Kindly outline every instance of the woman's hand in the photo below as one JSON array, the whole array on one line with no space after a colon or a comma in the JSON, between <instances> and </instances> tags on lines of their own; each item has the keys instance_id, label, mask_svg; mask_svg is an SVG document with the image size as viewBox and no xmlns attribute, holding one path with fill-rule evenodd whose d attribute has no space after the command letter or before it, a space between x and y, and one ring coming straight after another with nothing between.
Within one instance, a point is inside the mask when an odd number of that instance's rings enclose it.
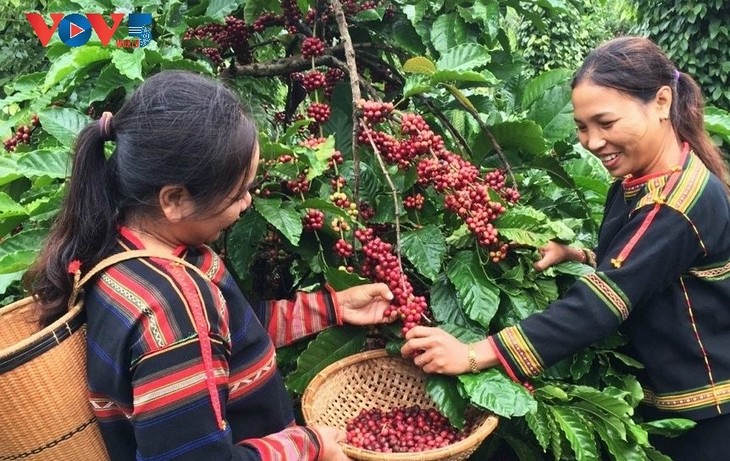
<instances>
[{"instance_id":1,"label":"woman's hand","mask_svg":"<svg viewBox=\"0 0 730 461\"><path fill-rule=\"evenodd\" d=\"M342 318L343 322L355 325L367 325L391 322L397 318L397 312L394 311L388 318L384 314L394 296L385 283L373 283L352 287L335 293L337 301L341 308Z\"/></svg>"},{"instance_id":2,"label":"woman's hand","mask_svg":"<svg viewBox=\"0 0 730 461\"><path fill-rule=\"evenodd\" d=\"M470 371L468 355L468 345L463 343L450 334L438 328L421 326L417 326L410 329L405 336L406 342L400 350L403 357L409 359L413 358L414 364L428 373L436 373L450 375L456 375L466 373Z\"/></svg>"},{"instance_id":3,"label":"woman's hand","mask_svg":"<svg viewBox=\"0 0 730 461\"><path fill-rule=\"evenodd\" d=\"M574 249L569 246L552 241L551 240L548 244L538 250L541 256L541 258L533 264L534 268L538 271L542 271L554 265L559 264L567 260L572 260L573 253L581 250Z\"/></svg>"},{"instance_id":4,"label":"woman's hand","mask_svg":"<svg viewBox=\"0 0 730 461\"><path fill-rule=\"evenodd\" d=\"M340 443L346 441L346 435L345 431L337 428L326 426L318 426L316 425L309 428L316 431L320 438L322 445L320 448L320 455L318 459L321 461L352 461L343 451Z\"/></svg>"}]
</instances>

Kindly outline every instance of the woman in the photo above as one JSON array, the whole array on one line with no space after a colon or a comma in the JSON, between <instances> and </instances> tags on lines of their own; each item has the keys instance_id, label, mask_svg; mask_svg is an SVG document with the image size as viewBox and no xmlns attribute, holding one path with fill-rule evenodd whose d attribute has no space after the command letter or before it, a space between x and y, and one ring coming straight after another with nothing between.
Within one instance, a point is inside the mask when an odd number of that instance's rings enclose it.
<instances>
[{"instance_id":1,"label":"woman","mask_svg":"<svg viewBox=\"0 0 730 461\"><path fill-rule=\"evenodd\" d=\"M147 79L113 117L109 112L83 129L77 140L73 170L65 202L39 258L29 275L33 292L42 307L41 321L47 324L64 313L76 270L88 271L103 258L131 250L152 250L165 257L128 259L104 270L86 290L88 378L91 401L111 460L229 460L348 461L339 444L345 437L344 431L330 427L296 427L292 404L276 367L275 348L335 324L363 324L391 321L384 314L392 295L385 284L368 284L339 292L299 293L296 299L249 304L220 259L205 243L213 241L251 205L250 189L259 159L256 127L246 115L237 96L218 82L186 72L166 71ZM103 147L108 140L115 143L114 153L107 158Z\"/></svg>"},{"instance_id":2,"label":"woman","mask_svg":"<svg viewBox=\"0 0 730 461\"><path fill-rule=\"evenodd\" d=\"M643 412L651 417L687 417L698 424L680 438L651 440L654 445L677 460L723 460L730 447L730 281L730 204L727 185L728 171L721 154L704 130L702 96L693 78L680 72L657 46L645 38L623 37L607 42L590 53L572 81L574 114L580 143L596 156L616 180L609 190L595 254L553 242L541 250L542 258L534 264L538 271L565 260L597 263L596 271L579 279L561 298L543 311L469 346L437 328L417 327L409 331L401 353L407 358L420 351L413 361L429 373L459 374L499 365L514 379L523 384L549 366L618 330L629 337L632 355L646 366L639 378L645 390Z\"/></svg>"}]
</instances>

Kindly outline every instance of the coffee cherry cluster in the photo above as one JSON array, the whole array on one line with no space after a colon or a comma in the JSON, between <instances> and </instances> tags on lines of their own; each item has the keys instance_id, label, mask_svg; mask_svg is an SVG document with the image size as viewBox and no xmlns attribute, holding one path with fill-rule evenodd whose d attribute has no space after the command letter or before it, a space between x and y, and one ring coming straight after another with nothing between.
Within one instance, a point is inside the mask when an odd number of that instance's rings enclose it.
<instances>
[{"instance_id":1,"label":"coffee cherry cluster","mask_svg":"<svg viewBox=\"0 0 730 461\"><path fill-rule=\"evenodd\" d=\"M328 104L322 103L315 103L317 102L311 104L307 109L307 116L312 119L313 119L318 123L323 124L329 119L330 113L330 108Z\"/></svg>"},{"instance_id":2,"label":"coffee cherry cluster","mask_svg":"<svg viewBox=\"0 0 730 461\"><path fill-rule=\"evenodd\" d=\"M360 99L357 103L357 107L361 112L362 119L368 124L377 124L382 122L391 116L394 108L393 104L389 102L383 102L371 101Z\"/></svg>"},{"instance_id":3,"label":"coffee cherry cluster","mask_svg":"<svg viewBox=\"0 0 730 461\"><path fill-rule=\"evenodd\" d=\"M403 324L401 330L403 334L415 326L420 324L425 317L427 306L425 296L415 296L413 288L407 276L402 270L398 258L393 252L392 245L375 236L375 232L373 228L357 229L355 235L362 245L363 259L361 269L363 275L375 281L386 283L395 297L383 315L390 316L393 311L397 311Z\"/></svg>"},{"instance_id":4,"label":"coffee cherry cluster","mask_svg":"<svg viewBox=\"0 0 730 461\"><path fill-rule=\"evenodd\" d=\"M36 113L31 117L31 121L30 125L22 125L18 126L13 136L5 140L4 145L5 150L9 152L14 151L19 144L30 144L32 131L41 124Z\"/></svg>"},{"instance_id":5,"label":"coffee cherry cluster","mask_svg":"<svg viewBox=\"0 0 730 461\"><path fill-rule=\"evenodd\" d=\"M236 57L238 62L243 63L249 63L252 59L252 53L249 46L249 39L253 29L246 24L244 20L231 16L227 16L224 24L218 24L214 23L201 25L194 28L187 29L183 36L183 40L190 40L195 39L215 42L216 47L206 46L196 48L196 51L205 55L218 67L222 65L224 61L224 55L230 49Z\"/></svg>"},{"instance_id":6,"label":"coffee cherry cluster","mask_svg":"<svg viewBox=\"0 0 730 461\"><path fill-rule=\"evenodd\" d=\"M302 85L307 92L311 92L317 89L326 87L327 81L325 74L324 74L318 70L313 70L302 74L301 73L297 74L298 73L292 74L292 78L296 80L300 80Z\"/></svg>"},{"instance_id":7,"label":"coffee cherry cluster","mask_svg":"<svg viewBox=\"0 0 730 461\"><path fill-rule=\"evenodd\" d=\"M375 130L372 126L389 118L392 112L392 104L369 101L359 103L362 107L362 120L366 126L358 133L358 143L368 148L374 148L381 154L386 162L398 165L402 170L410 167L417 158L432 153L436 155L444 150L444 142L440 135L436 135L421 116L416 114L404 114L401 119L401 127L402 140L384 131Z\"/></svg>"},{"instance_id":8,"label":"coffee cherry cluster","mask_svg":"<svg viewBox=\"0 0 730 461\"><path fill-rule=\"evenodd\" d=\"M413 209L418 210L422 209L425 199L422 194L418 193L417 194L406 196L404 199L404 207Z\"/></svg>"},{"instance_id":9,"label":"coffee cherry cluster","mask_svg":"<svg viewBox=\"0 0 730 461\"><path fill-rule=\"evenodd\" d=\"M351 257L354 249L352 245L344 240L345 239L339 238L336 242L333 248L336 254L345 259Z\"/></svg>"},{"instance_id":10,"label":"coffee cherry cluster","mask_svg":"<svg viewBox=\"0 0 730 461\"><path fill-rule=\"evenodd\" d=\"M302 220L304 229L310 231L320 230L324 225L324 221L325 215L321 210L313 209L308 209L305 215Z\"/></svg>"},{"instance_id":11,"label":"coffee cherry cluster","mask_svg":"<svg viewBox=\"0 0 730 461\"><path fill-rule=\"evenodd\" d=\"M465 222L479 244L490 249L493 254L492 261L504 259L507 250L498 238L498 230L492 223L506 211L503 203L515 203L520 199L517 189L505 187L505 176L503 171L495 170L482 174L477 166L446 149L443 139L432 131L423 117L419 114L407 113L400 115L400 133L395 135L374 126L394 118L392 106L385 103L361 100L357 103L361 113L361 129L356 140L366 148L376 151L387 162L404 169L416 165L417 183L425 189L430 186L443 195L445 208L454 213ZM424 202L416 194L404 198L404 207L418 209Z\"/></svg>"},{"instance_id":12,"label":"coffee cherry cluster","mask_svg":"<svg viewBox=\"0 0 730 461\"><path fill-rule=\"evenodd\" d=\"M306 37L302 42L301 47L301 51L302 55L306 58L310 58L322 55L325 50L325 45L323 41L316 37Z\"/></svg>"},{"instance_id":13,"label":"coffee cherry cluster","mask_svg":"<svg viewBox=\"0 0 730 461\"><path fill-rule=\"evenodd\" d=\"M373 451L387 453L420 452L444 447L455 443L467 437L469 433L467 429L460 431L451 426L447 418L434 409L425 409L415 405L408 407L396 407L388 411L383 411L379 409L365 409L346 423L346 442L355 447Z\"/></svg>"},{"instance_id":14,"label":"coffee cherry cluster","mask_svg":"<svg viewBox=\"0 0 730 461\"><path fill-rule=\"evenodd\" d=\"M305 193L309 191L311 184L306 178L307 172L305 171L301 173L294 179L286 181L286 185L289 190L294 193Z\"/></svg>"}]
</instances>

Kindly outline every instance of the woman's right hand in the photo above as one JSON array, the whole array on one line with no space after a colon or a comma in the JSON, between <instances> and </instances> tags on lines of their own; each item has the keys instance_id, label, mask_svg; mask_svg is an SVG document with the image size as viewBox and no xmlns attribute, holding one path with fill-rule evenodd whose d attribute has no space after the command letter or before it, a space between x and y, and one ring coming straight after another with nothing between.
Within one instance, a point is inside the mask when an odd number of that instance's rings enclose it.
<instances>
[{"instance_id":1,"label":"woman's right hand","mask_svg":"<svg viewBox=\"0 0 730 461\"><path fill-rule=\"evenodd\" d=\"M579 251L570 247L570 246L558 243L554 241L550 241L548 244L538 250L541 256L541 258L533 264L534 268L538 271L542 271L552 266L568 260L572 260L571 256L572 252Z\"/></svg>"},{"instance_id":2,"label":"woman's right hand","mask_svg":"<svg viewBox=\"0 0 730 461\"><path fill-rule=\"evenodd\" d=\"M319 434L322 445L319 461L353 461L343 451L340 443L346 441L346 435L345 431L334 427L316 425L309 427Z\"/></svg>"}]
</instances>

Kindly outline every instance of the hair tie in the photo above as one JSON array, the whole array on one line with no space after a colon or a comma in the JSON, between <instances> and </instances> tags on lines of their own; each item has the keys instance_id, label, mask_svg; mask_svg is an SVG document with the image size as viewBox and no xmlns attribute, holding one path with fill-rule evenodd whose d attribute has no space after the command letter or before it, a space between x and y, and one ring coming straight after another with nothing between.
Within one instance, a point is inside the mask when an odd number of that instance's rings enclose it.
<instances>
[{"instance_id":1,"label":"hair tie","mask_svg":"<svg viewBox=\"0 0 730 461\"><path fill-rule=\"evenodd\" d=\"M679 70L675 69L674 68L673 78L674 82L678 82L679 79L681 74Z\"/></svg>"},{"instance_id":2,"label":"hair tie","mask_svg":"<svg viewBox=\"0 0 730 461\"><path fill-rule=\"evenodd\" d=\"M109 141L113 139L111 129L112 113L108 111L104 111L99 119L100 127L100 134L103 141Z\"/></svg>"}]
</instances>

